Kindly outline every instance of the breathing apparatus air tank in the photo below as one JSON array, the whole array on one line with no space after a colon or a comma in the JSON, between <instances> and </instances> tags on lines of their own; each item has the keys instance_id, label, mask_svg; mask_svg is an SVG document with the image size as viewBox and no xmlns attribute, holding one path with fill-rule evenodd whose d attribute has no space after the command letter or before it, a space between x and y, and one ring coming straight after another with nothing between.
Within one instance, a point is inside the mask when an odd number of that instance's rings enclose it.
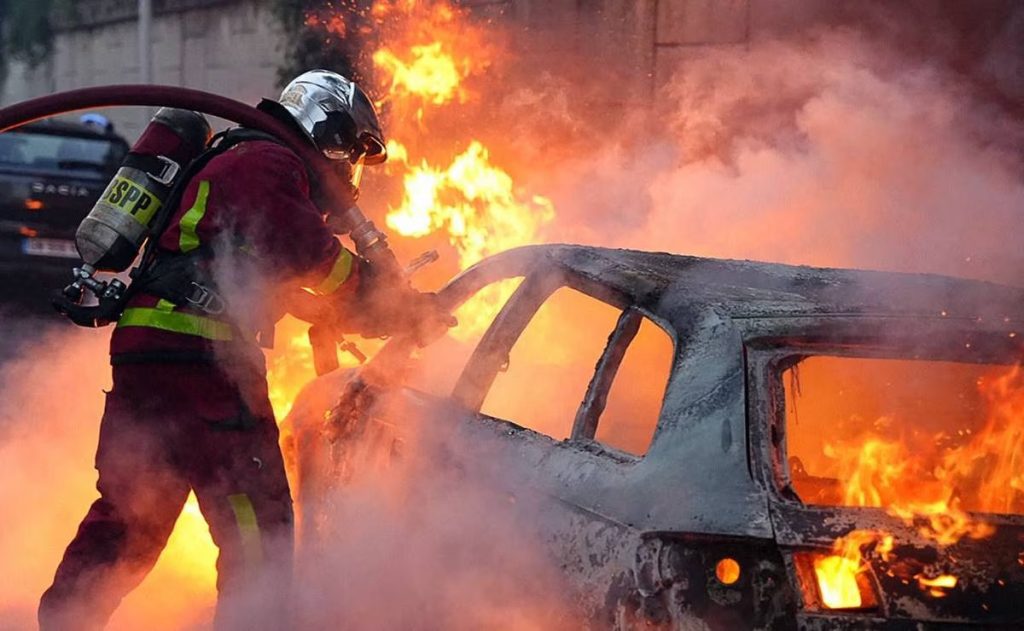
<instances>
[{"instance_id":1,"label":"breathing apparatus air tank","mask_svg":"<svg viewBox=\"0 0 1024 631\"><path fill-rule=\"evenodd\" d=\"M122 272L132 264L175 184L189 163L203 152L211 136L211 127L203 115L192 111L165 107L158 111L124 160L111 181L90 212L80 224L76 233L76 247L87 268L103 271Z\"/></svg>"}]
</instances>

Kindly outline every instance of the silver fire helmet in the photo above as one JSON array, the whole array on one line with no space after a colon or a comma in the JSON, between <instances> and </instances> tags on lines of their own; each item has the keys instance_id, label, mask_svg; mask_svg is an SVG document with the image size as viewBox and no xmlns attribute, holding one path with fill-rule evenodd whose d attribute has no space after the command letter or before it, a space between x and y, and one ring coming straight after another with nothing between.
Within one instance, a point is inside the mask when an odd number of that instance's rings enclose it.
<instances>
[{"instance_id":1,"label":"silver fire helmet","mask_svg":"<svg viewBox=\"0 0 1024 631\"><path fill-rule=\"evenodd\" d=\"M356 83L339 74L324 70L312 70L299 75L284 88L279 100L280 105L291 115L314 144L327 158L334 160L344 160L354 165L383 163L387 157L386 147L378 117L372 102Z\"/></svg>"}]
</instances>

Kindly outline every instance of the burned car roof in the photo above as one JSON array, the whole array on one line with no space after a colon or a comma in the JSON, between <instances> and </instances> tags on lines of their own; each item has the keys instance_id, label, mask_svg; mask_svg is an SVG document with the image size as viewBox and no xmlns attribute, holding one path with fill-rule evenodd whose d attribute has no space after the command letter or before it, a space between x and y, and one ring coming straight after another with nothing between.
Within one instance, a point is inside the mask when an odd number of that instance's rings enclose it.
<instances>
[{"instance_id":1,"label":"burned car roof","mask_svg":"<svg viewBox=\"0 0 1024 631\"><path fill-rule=\"evenodd\" d=\"M740 260L715 259L674 254L571 245L542 245L519 248L492 257L483 264L500 266L511 261L547 259L580 276L611 287L652 312L669 319L681 309L691 312L695 309L713 308L719 314L734 318L765 317L807 314L864 314L902 316L925 316L978 319L1017 320L1024 309L1024 289L988 282L937 275L810 267Z\"/></svg>"}]
</instances>

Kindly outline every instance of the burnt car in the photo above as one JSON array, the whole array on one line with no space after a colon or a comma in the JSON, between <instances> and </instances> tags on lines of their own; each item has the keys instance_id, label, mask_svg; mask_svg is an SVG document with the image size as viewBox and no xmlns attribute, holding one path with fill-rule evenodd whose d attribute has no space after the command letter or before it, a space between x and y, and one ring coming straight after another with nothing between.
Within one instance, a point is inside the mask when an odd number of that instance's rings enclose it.
<instances>
[{"instance_id":1,"label":"burnt car","mask_svg":"<svg viewBox=\"0 0 1024 631\"><path fill-rule=\"evenodd\" d=\"M288 420L294 432L304 542L316 538L315 514L328 489L343 487L355 468L400 454L415 425L430 422L432 431L454 433L522 465L496 476L512 492L528 488L551 500L535 525L591 628L782 629L901 629L1022 628L1024 620L1024 490L1022 471L1024 381L1019 376L1024 289L949 277L803 267L554 244L516 249L485 260L456 277L438 295L452 310L488 295L496 314L479 323L479 309L459 326L478 326L483 334L453 341L458 328L434 344L448 347L440 356L395 338L361 369L319 380L301 396ZM452 467L480 466L451 452Z\"/></svg>"},{"instance_id":2,"label":"burnt car","mask_svg":"<svg viewBox=\"0 0 1024 631\"><path fill-rule=\"evenodd\" d=\"M5 279L6 297L30 297L33 305L44 305L46 294L68 283L71 269L79 258L73 239L77 226L93 206L129 149L125 140L110 130L77 122L61 120L44 120L19 127L0 135L0 269Z\"/></svg>"}]
</instances>

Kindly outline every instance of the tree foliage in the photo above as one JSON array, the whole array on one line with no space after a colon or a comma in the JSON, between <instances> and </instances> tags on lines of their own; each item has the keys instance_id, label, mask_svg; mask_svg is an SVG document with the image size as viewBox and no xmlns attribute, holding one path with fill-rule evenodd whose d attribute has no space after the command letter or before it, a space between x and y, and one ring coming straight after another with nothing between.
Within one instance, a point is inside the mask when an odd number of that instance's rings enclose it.
<instances>
[{"instance_id":1,"label":"tree foliage","mask_svg":"<svg viewBox=\"0 0 1024 631\"><path fill-rule=\"evenodd\" d=\"M52 8L53 0L3 0L0 4L0 77L6 76L7 67L11 60L21 60L35 66L51 53L53 42L53 32L50 20L50 12Z\"/></svg>"},{"instance_id":2,"label":"tree foliage","mask_svg":"<svg viewBox=\"0 0 1024 631\"><path fill-rule=\"evenodd\" d=\"M335 71L359 81L364 78L361 71L365 66L361 54L364 49L370 0L271 0L275 15L284 28L287 44L284 61L279 70L279 80L283 85L305 70L321 68Z\"/></svg>"},{"instance_id":3,"label":"tree foliage","mask_svg":"<svg viewBox=\"0 0 1024 631\"><path fill-rule=\"evenodd\" d=\"M52 53L54 41L53 17L58 14L70 11L73 6L73 0L0 0L0 83L5 77L10 61L22 61L34 66L46 60Z\"/></svg>"}]
</instances>

